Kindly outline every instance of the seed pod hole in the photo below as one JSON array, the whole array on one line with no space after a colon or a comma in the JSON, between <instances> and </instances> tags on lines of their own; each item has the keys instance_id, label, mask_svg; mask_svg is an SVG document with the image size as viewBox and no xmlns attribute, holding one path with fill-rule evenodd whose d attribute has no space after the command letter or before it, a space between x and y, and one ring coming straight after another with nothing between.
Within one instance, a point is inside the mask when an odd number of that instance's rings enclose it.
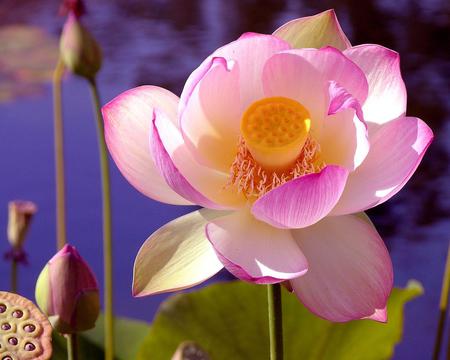
<instances>
[{"instance_id":1,"label":"seed pod hole","mask_svg":"<svg viewBox=\"0 0 450 360\"><path fill-rule=\"evenodd\" d=\"M7 308L5 304L0 304L0 313L2 313L6 312Z\"/></svg>"},{"instance_id":2,"label":"seed pod hole","mask_svg":"<svg viewBox=\"0 0 450 360\"><path fill-rule=\"evenodd\" d=\"M16 345L18 344L18 339L15 337L11 337L8 339L8 343L15 346Z\"/></svg>"},{"instance_id":3,"label":"seed pod hole","mask_svg":"<svg viewBox=\"0 0 450 360\"><path fill-rule=\"evenodd\" d=\"M4 360L13 360L11 356L7 355L8 356L5 356L1 359Z\"/></svg>"},{"instance_id":4,"label":"seed pod hole","mask_svg":"<svg viewBox=\"0 0 450 360\"><path fill-rule=\"evenodd\" d=\"M15 310L12 314L13 317L16 318L21 318L23 316L23 312L20 310Z\"/></svg>"},{"instance_id":5,"label":"seed pod hole","mask_svg":"<svg viewBox=\"0 0 450 360\"><path fill-rule=\"evenodd\" d=\"M29 342L27 342L24 347L25 350L28 351L32 351L36 349L35 345Z\"/></svg>"},{"instance_id":6,"label":"seed pod hole","mask_svg":"<svg viewBox=\"0 0 450 360\"><path fill-rule=\"evenodd\" d=\"M23 328L27 333L31 333L35 331L36 327L32 324L26 324Z\"/></svg>"},{"instance_id":7,"label":"seed pod hole","mask_svg":"<svg viewBox=\"0 0 450 360\"><path fill-rule=\"evenodd\" d=\"M6 331L7 330L11 329L11 325L8 323L4 323L1 325L1 329Z\"/></svg>"}]
</instances>

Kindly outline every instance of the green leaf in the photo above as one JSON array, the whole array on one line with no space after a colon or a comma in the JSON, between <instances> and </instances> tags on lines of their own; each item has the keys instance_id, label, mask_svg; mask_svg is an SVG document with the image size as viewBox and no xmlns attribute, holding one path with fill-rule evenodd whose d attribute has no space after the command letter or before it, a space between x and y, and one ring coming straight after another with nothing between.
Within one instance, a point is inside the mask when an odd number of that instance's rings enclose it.
<instances>
[{"instance_id":1,"label":"green leaf","mask_svg":"<svg viewBox=\"0 0 450 360\"><path fill-rule=\"evenodd\" d=\"M115 360L129 360L136 359L137 352L149 330L149 325L145 322L116 316L115 321ZM79 359L104 359L104 319L103 314L101 314L94 329L82 333L79 337ZM53 351L52 360L67 360L66 340L64 337L54 332L53 337Z\"/></svg>"},{"instance_id":2,"label":"green leaf","mask_svg":"<svg viewBox=\"0 0 450 360\"><path fill-rule=\"evenodd\" d=\"M212 285L196 292L175 295L162 304L153 324L138 354L138 359L169 360L179 344L184 341L194 341L207 351L214 360L228 359L241 360L256 359L267 359L269 349L266 290L265 286L253 285L242 282L232 282ZM283 291L283 319L284 323L285 359L354 359L386 359L392 357L394 346L401 340L403 324L403 308L405 303L422 294L422 287L418 282L410 281L405 289L394 289L388 303L389 320L387 324L377 323L370 320L360 320L342 324L332 323L314 316L302 305L293 294Z\"/></svg>"},{"instance_id":3,"label":"green leaf","mask_svg":"<svg viewBox=\"0 0 450 360\"><path fill-rule=\"evenodd\" d=\"M149 325L144 322L127 318L119 317L115 317L115 349L116 359L121 360L128 360L135 359L138 351L149 330ZM103 348L104 344L104 316L101 314L94 329L84 332L82 336L91 343L99 347ZM83 359L96 359L93 357L80 357Z\"/></svg>"},{"instance_id":4,"label":"green leaf","mask_svg":"<svg viewBox=\"0 0 450 360\"><path fill-rule=\"evenodd\" d=\"M97 346L82 336L80 336L78 340L79 350L79 359L104 359L104 352L101 346ZM67 360L67 340L61 335L55 332L53 334L53 351L52 360Z\"/></svg>"}]
</instances>

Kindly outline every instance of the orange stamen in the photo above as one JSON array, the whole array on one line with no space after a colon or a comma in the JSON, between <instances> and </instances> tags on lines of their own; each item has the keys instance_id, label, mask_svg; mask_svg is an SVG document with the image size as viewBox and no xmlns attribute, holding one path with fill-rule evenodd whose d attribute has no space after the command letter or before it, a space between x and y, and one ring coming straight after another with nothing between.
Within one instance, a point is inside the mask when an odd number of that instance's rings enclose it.
<instances>
[{"instance_id":1,"label":"orange stamen","mask_svg":"<svg viewBox=\"0 0 450 360\"><path fill-rule=\"evenodd\" d=\"M275 188L291 180L307 174L319 172L325 167L325 163L320 159L320 146L313 138L308 137L300 153L295 162L290 168L280 171L271 171L264 168L255 161L247 147L244 139L241 137L239 141L237 155L231 166L228 187L235 187L238 192L244 194L249 200L253 201Z\"/></svg>"}]
</instances>

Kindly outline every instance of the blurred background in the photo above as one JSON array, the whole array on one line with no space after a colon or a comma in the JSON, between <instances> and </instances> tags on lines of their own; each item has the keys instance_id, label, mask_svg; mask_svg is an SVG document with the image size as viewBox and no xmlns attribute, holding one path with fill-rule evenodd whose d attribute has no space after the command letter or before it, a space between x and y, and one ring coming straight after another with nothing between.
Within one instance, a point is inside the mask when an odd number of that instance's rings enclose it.
<instances>
[{"instance_id":1,"label":"blurred background","mask_svg":"<svg viewBox=\"0 0 450 360\"><path fill-rule=\"evenodd\" d=\"M430 125L436 137L417 172L403 190L392 199L369 213L388 246L394 263L395 285L404 286L408 279L417 279L423 284L426 294L407 305L404 341L396 347L395 359L423 359L431 356L437 323L439 295L450 232L450 115L449 111L450 65L449 43L450 35L450 3L446 0L398 1L346 0L337 1L287 0L258 1L246 0L94 0L86 2L88 14L82 19L103 47L104 61L98 80L104 104L123 91L141 84L153 84L167 88L179 95L188 75L213 50L248 31L270 33L286 21L334 8L345 32L353 44L376 43L400 51L402 72L408 91L408 114L420 117ZM6 236L7 202L14 199L33 200L40 208L34 219L25 248L29 255L29 266L20 269L20 293L34 300L34 284L40 271L55 250L55 202L51 73L56 60L57 41L64 19L57 16L59 0L0 0L0 253L8 251ZM95 127L86 81L68 76L63 85L69 242L75 245L102 281L101 193ZM160 204L143 196L127 183L112 163L115 306L117 314L151 321L165 294L136 300L130 294L134 258L143 241L161 225L193 209ZM9 289L9 263L0 259L0 289ZM214 280L227 278L228 274L219 274Z\"/></svg>"}]
</instances>

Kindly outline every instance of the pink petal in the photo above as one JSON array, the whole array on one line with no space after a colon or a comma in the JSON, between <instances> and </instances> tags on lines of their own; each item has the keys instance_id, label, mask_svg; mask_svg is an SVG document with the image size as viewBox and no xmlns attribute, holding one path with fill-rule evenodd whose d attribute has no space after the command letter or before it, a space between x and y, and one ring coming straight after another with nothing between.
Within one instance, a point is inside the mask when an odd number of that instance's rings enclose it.
<instances>
[{"instance_id":1,"label":"pink petal","mask_svg":"<svg viewBox=\"0 0 450 360\"><path fill-rule=\"evenodd\" d=\"M364 127L366 127L362 110L359 101L354 97L344 88L334 81L329 81L329 87L330 103L328 111L329 115L335 114L345 109L353 109L360 120L360 121L364 123Z\"/></svg>"},{"instance_id":2,"label":"pink petal","mask_svg":"<svg viewBox=\"0 0 450 360\"><path fill-rule=\"evenodd\" d=\"M321 151L322 159L328 164L334 164L343 166L352 171L362 163L367 155L370 147L368 136L367 126L364 120L363 115L359 101L354 97L344 88L334 81L330 81L329 85L330 103L328 111L329 115L324 122L322 132L317 139L321 146Z\"/></svg>"},{"instance_id":3,"label":"pink petal","mask_svg":"<svg viewBox=\"0 0 450 360\"><path fill-rule=\"evenodd\" d=\"M352 60L347 57L340 51L331 47L326 47L319 49L298 49L286 51L289 53L295 54L307 60L317 71L323 75L326 80L335 82L345 89L362 104L363 104L367 97L368 93L368 83L364 72Z\"/></svg>"},{"instance_id":4,"label":"pink petal","mask_svg":"<svg viewBox=\"0 0 450 360\"><path fill-rule=\"evenodd\" d=\"M385 308L393 283L393 273L392 264L387 250L376 230L371 224L355 215L328 217L310 227L292 231L294 237L308 260L310 266L307 275L290 281L295 293L307 308L317 315L333 322L343 322L362 318L371 317L375 320L384 321L381 309Z\"/></svg>"},{"instance_id":5,"label":"pink petal","mask_svg":"<svg viewBox=\"0 0 450 360\"><path fill-rule=\"evenodd\" d=\"M267 60L273 55L281 51L290 49L291 47L288 43L274 36L254 33L247 33L239 39L217 50L213 55L223 57L228 60L232 60L238 63L240 71L240 90L241 100L245 108L254 101L262 97L263 93L261 78L264 65Z\"/></svg>"},{"instance_id":6,"label":"pink petal","mask_svg":"<svg viewBox=\"0 0 450 360\"><path fill-rule=\"evenodd\" d=\"M195 158L201 164L228 173L237 151L241 113L241 104L239 92L239 67L237 63L228 62L223 58L212 58L211 66L191 94L181 115L180 124L185 142Z\"/></svg>"},{"instance_id":7,"label":"pink petal","mask_svg":"<svg viewBox=\"0 0 450 360\"><path fill-rule=\"evenodd\" d=\"M366 125L355 116L355 111L351 108L338 111L340 112L326 117L320 138L317 139L321 146L321 157L326 164L340 165L351 171L360 166L366 157L369 151L369 143Z\"/></svg>"},{"instance_id":8,"label":"pink petal","mask_svg":"<svg viewBox=\"0 0 450 360\"><path fill-rule=\"evenodd\" d=\"M261 284L275 283L301 276L307 271L307 262L299 248L288 231L277 229L255 219L248 211L246 209L212 220L206 227L206 234L223 264L232 274L243 280Z\"/></svg>"},{"instance_id":9,"label":"pink petal","mask_svg":"<svg viewBox=\"0 0 450 360\"><path fill-rule=\"evenodd\" d=\"M160 121L168 123L170 120L165 119L165 115L157 110L155 110L154 118L150 135L150 146L154 162L163 176L166 182L170 187L184 198L200 206L213 209L220 209L221 207L207 198L190 184L177 168L170 157L163 144L159 135L155 122L157 117ZM174 137L178 134L174 131L173 134Z\"/></svg>"},{"instance_id":10,"label":"pink petal","mask_svg":"<svg viewBox=\"0 0 450 360\"><path fill-rule=\"evenodd\" d=\"M335 14L334 10L328 10L313 16L305 17L293 20L285 24L275 31L274 35L286 40L293 48L320 48L326 46L331 46L343 50L351 46L349 41L343 32Z\"/></svg>"},{"instance_id":11,"label":"pink petal","mask_svg":"<svg viewBox=\"0 0 450 360\"><path fill-rule=\"evenodd\" d=\"M251 103L263 96L261 79L263 66L266 60L276 52L291 48L287 43L273 36L249 33L239 39L218 49L201 64L191 75L187 81L182 93L180 103L180 124L186 143L199 163L227 173L235 157L240 127L241 114Z\"/></svg>"},{"instance_id":12,"label":"pink petal","mask_svg":"<svg viewBox=\"0 0 450 360\"><path fill-rule=\"evenodd\" d=\"M174 220L165 225L152 234L144 243L139 251L134 264L133 285L133 295L138 297L185 289L201 283L214 275L224 267L217 257L214 250L205 235L205 227L208 221L226 213L222 212L203 209L188 214Z\"/></svg>"},{"instance_id":13,"label":"pink petal","mask_svg":"<svg viewBox=\"0 0 450 360\"><path fill-rule=\"evenodd\" d=\"M407 97L405 85L401 76L399 54L391 50L378 45L360 45L344 51L344 54L358 65L364 72L367 78L369 86L369 92L368 97L363 106L363 109L366 121L381 125L398 117L405 114Z\"/></svg>"},{"instance_id":14,"label":"pink petal","mask_svg":"<svg viewBox=\"0 0 450 360\"><path fill-rule=\"evenodd\" d=\"M190 199L197 204L210 208L239 207L245 201L244 197L226 186L229 179L229 175L201 165L196 160L186 145L178 128L161 113L157 112L154 123L153 134L154 136L151 141L154 146L152 150L156 162L167 181L176 191Z\"/></svg>"},{"instance_id":15,"label":"pink petal","mask_svg":"<svg viewBox=\"0 0 450 360\"><path fill-rule=\"evenodd\" d=\"M398 192L410 178L418 166L433 138L432 130L420 119L411 117L401 117L382 126L372 137L369 152L363 163L349 177L344 191L332 214L339 215L357 212L373 207L387 200Z\"/></svg>"},{"instance_id":16,"label":"pink petal","mask_svg":"<svg viewBox=\"0 0 450 360\"><path fill-rule=\"evenodd\" d=\"M365 318L372 320L385 323L387 322L387 307L385 306L384 308L380 309L375 309L375 312L371 315Z\"/></svg>"},{"instance_id":17,"label":"pink petal","mask_svg":"<svg viewBox=\"0 0 450 360\"><path fill-rule=\"evenodd\" d=\"M327 215L335 205L339 199L344 188L348 174L348 170L342 167L333 165L328 165L319 173L309 174L290 181L272 190L257 200L253 205L251 211L256 218L278 228L301 228L309 226L315 223Z\"/></svg>"},{"instance_id":18,"label":"pink petal","mask_svg":"<svg viewBox=\"0 0 450 360\"><path fill-rule=\"evenodd\" d=\"M174 94L164 89L153 86L142 86L137 88L126 91L111 101L102 108L103 117L105 122L105 138L110 154L123 175L134 187L145 195L159 201L174 204L186 205L191 203L183 198L169 187L160 174L153 161L149 148L149 136L151 128L151 123L154 109L158 108L171 119L176 120L178 99Z\"/></svg>"},{"instance_id":19,"label":"pink petal","mask_svg":"<svg viewBox=\"0 0 450 360\"><path fill-rule=\"evenodd\" d=\"M293 99L301 103L309 111L312 120L311 125L311 132L316 135L320 132L322 121L327 112L328 99L327 94L328 84L320 73L306 60L294 53L283 53L275 54L275 55L268 59L264 67L263 76L264 95L267 97L277 96L281 96Z\"/></svg>"},{"instance_id":20,"label":"pink petal","mask_svg":"<svg viewBox=\"0 0 450 360\"><path fill-rule=\"evenodd\" d=\"M237 62L240 70L241 97L244 103L249 103L261 96L262 90L260 79L264 63L270 56L280 51L289 49L290 45L284 41L274 36L252 33L246 33L238 39L218 49L203 62L189 77L182 92L180 102L180 112L183 112L184 108L195 88L211 67L214 58L218 57L222 57L228 61Z\"/></svg>"}]
</instances>

